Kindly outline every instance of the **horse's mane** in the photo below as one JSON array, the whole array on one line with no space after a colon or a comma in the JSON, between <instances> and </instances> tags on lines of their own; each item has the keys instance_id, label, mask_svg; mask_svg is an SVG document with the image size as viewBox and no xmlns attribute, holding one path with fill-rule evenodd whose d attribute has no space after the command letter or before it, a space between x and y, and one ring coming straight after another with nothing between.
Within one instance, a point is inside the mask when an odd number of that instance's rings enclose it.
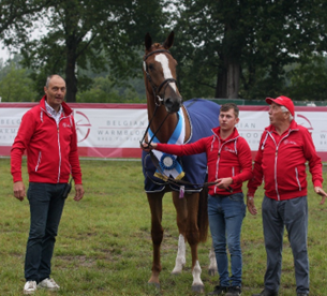
<instances>
[{"instance_id":1,"label":"horse's mane","mask_svg":"<svg viewBox=\"0 0 327 296\"><path fill-rule=\"evenodd\" d=\"M152 46L152 47L158 49L156 48L161 48L162 46L162 44L158 43L154 43Z\"/></svg>"},{"instance_id":2,"label":"horse's mane","mask_svg":"<svg viewBox=\"0 0 327 296\"><path fill-rule=\"evenodd\" d=\"M146 53L143 58L145 58L149 52L156 51L154 50L162 49L163 47L163 45L159 43L155 43L151 45L151 49L148 51Z\"/></svg>"}]
</instances>

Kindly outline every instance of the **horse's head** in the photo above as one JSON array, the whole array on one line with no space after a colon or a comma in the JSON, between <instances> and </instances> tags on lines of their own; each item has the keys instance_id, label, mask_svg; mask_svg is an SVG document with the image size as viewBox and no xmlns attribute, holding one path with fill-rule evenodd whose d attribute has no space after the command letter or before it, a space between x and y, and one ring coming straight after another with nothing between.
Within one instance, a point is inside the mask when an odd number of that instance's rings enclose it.
<instances>
[{"instance_id":1,"label":"horse's head","mask_svg":"<svg viewBox=\"0 0 327 296\"><path fill-rule=\"evenodd\" d=\"M169 113L177 112L181 106L182 98L177 87L176 78L176 69L177 63L168 50L173 44L174 36L174 32L171 32L167 39L162 45L158 43L152 44L152 39L149 33L146 34L145 41L145 45L146 49L144 59L144 73L147 81L146 85L148 93L153 95L153 99L156 104L163 104Z\"/></svg>"}]
</instances>

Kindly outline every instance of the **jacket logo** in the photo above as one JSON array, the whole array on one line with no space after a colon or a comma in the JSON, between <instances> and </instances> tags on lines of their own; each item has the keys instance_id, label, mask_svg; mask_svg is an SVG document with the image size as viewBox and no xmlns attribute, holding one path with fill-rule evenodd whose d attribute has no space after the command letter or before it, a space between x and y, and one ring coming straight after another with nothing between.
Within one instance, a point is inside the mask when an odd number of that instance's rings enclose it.
<instances>
[{"instance_id":1,"label":"jacket logo","mask_svg":"<svg viewBox=\"0 0 327 296\"><path fill-rule=\"evenodd\" d=\"M285 145L289 144L292 145L296 145L298 144L294 141L290 140L285 140L284 143Z\"/></svg>"},{"instance_id":2,"label":"jacket logo","mask_svg":"<svg viewBox=\"0 0 327 296\"><path fill-rule=\"evenodd\" d=\"M235 154L236 152L233 150L227 147L224 147L224 150L227 151L228 151Z\"/></svg>"},{"instance_id":3,"label":"jacket logo","mask_svg":"<svg viewBox=\"0 0 327 296\"><path fill-rule=\"evenodd\" d=\"M63 125L64 128L71 128L71 125L64 122Z\"/></svg>"}]
</instances>

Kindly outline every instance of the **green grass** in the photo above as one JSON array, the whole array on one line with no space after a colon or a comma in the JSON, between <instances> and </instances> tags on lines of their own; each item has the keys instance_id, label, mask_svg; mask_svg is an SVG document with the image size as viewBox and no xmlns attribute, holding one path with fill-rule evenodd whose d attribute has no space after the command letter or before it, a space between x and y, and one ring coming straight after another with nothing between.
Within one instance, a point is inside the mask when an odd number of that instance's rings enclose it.
<instances>
[{"instance_id":1,"label":"green grass","mask_svg":"<svg viewBox=\"0 0 327 296\"><path fill-rule=\"evenodd\" d=\"M160 293L147 284L151 272L152 248L150 233L150 213L143 187L143 179L140 161L129 162L93 161L81 160L85 197L78 203L73 201L73 189L66 203L59 230L52 267L52 277L62 286L58 293L39 291L34 295L79 295L99 296L104 295L191 295L192 278L190 267L190 251L187 247L187 265L181 276L174 276L170 274L174 266L178 240L178 232L175 222L176 216L170 194L165 195L164 204L163 225L165 230L162 248L162 258L161 289ZM12 196L12 179L10 173L10 160L0 158L0 186L1 190L0 207L0 280L1 286L0 295L22 295L22 289L25 281L23 271L24 257L29 225L29 206L27 200L20 202ZM263 192L261 188L256 194L256 203L260 213L254 217L247 213L242 229L243 273L243 295L247 296L262 289L266 258L263 242L262 224L260 211ZM327 249L326 245L327 205L319 206L320 197L313 194L312 186L309 186L309 247L311 286L311 296L322 296L327 294ZM295 281L292 255L285 230L282 274L280 295L287 296L295 295ZM202 269L202 278L207 292L211 291L218 280L218 276L210 277L207 272L208 256L211 240L199 246L199 257ZM25 186L27 186L26 162L24 160L23 167Z\"/></svg>"}]
</instances>

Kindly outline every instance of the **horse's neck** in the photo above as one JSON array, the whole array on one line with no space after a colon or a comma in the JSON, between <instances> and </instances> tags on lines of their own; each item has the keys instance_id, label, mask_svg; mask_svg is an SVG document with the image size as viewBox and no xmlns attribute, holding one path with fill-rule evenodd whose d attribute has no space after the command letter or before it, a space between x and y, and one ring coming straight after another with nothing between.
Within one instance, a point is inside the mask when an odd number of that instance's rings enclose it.
<instances>
[{"instance_id":1,"label":"horse's neck","mask_svg":"<svg viewBox=\"0 0 327 296\"><path fill-rule=\"evenodd\" d=\"M167 143L174 131L178 122L177 114L173 114L169 115L166 119L167 113L167 111L166 111L164 106L162 105L158 107L157 108L154 104L149 106L149 103L148 105L148 115L149 123L151 119L151 123L150 128L157 138L161 143ZM165 122L162 124L163 120ZM155 111L156 109L156 113L154 113Z\"/></svg>"},{"instance_id":2,"label":"horse's neck","mask_svg":"<svg viewBox=\"0 0 327 296\"><path fill-rule=\"evenodd\" d=\"M155 106L154 104L150 105L148 102L148 116L149 122L154 115L154 117L152 120L150 128L153 133L157 133L155 135L160 143L167 143L170 138L175 130L178 123L178 117L177 113L171 114L165 119L165 117L167 116L167 112L164 106L162 105L159 107L155 114L154 114ZM184 117L185 130L185 134L184 143L189 139L191 132L189 117L183 105L182 110ZM164 120L165 120L164 124L160 127L160 126ZM159 127L159 131L157 131Z\"/></svg>"}]
</instances>

